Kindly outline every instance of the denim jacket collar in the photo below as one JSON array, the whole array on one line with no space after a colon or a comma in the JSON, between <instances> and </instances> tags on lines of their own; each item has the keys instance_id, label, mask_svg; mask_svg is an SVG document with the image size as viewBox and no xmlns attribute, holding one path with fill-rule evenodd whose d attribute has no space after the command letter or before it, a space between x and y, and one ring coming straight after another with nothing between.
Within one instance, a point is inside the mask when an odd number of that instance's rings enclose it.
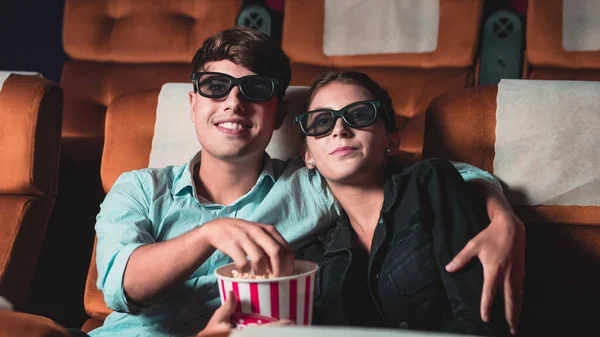
<instances>
[{"instance_id":1,"label":"denim jacket collar","mask_svg":"<svg viewBox=\"0 0 600 337\"><path fill-rule=\"evenodd\" d=\"M325 254L330 254L342 250L346 250L352 248L352 229L349 218L346 212L342 210L334 228L321 236L321 242L330 242L325 248ZM395 177L396 175L391 173L401 171L401 168L391 165L388 169L387 178L384 184L384 200L381 212L383 214L391 212L396 204L398 197L398 187Z\"/></svg>"},{"instance_id":2,"label":"denim jacket collar","mask_svg":"<svg viewBox=\"0 0 600 337\"><path fill-rule=\"evenodd\" d=\"M348 216L345 211L342 210L338 219L336 223L336 226L324 234L320 236L320 240L325 243L330 242L325 248L325 253L326 255L337 252L341 250L346 250L351 248L352 244L352 230L350 222Z\"/></svg>"}]
</instances>

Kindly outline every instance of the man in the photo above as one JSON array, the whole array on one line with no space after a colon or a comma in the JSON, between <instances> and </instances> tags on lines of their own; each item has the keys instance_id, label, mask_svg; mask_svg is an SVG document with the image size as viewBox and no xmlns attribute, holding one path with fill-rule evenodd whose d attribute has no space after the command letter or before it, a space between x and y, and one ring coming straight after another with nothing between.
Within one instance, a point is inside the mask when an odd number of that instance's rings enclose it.
<instances>
[{"instance_id":1,"label":"man","mask_svg":"<svg viewBox=\"0 0 600 337\"><path fill-rule=\"evenodd\" d=\"M219 303L214 270L232 259L240 269L250 266L258 273L268 269L276 275L289 273L294 254L290 244L326 228L337 216L334 199L319 175L302 168L304 164L299 158L285 162L270 159L265 151L273 132L282 124L287 106L282 100L291 76L289 60L278 45L263 33L243 28L222 31L206 41L193 58L194 91L190 92L191 116L202 150L183 166L141 170L125 173L116 181L101 207L96 226L98 241L97 252L98 284L108 306L116 311L108 316L103 326L91 332L90 336L173 336L193 335L204 328ZM498 189L484 182L488 192L488 209L492 222L448 267L458 269L477 254L486 269L482 313L484 320L498 281L513 277L520 288L523 271L511 271L513 255L519 263L523 255L514 241L523 237L522 225L512 213ZM464 164L458 168L466 179L495 181L493 176Z\"/></svg>"}]
</instances>

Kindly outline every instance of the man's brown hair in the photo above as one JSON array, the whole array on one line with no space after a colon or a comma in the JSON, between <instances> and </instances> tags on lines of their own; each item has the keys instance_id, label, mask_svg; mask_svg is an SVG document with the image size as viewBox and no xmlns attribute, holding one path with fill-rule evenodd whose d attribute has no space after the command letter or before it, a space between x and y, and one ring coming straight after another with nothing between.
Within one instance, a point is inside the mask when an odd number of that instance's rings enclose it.
<instances>
[{"instance_id":1,"label":"man's brown hair","mask_svg":"<svg viewBox=\"0 0 600 337\"><path fill-rule=\"evenodd\" d=\"M228 60L235 64L240 65L250 70L259 75L269 77L278 80L280 85L276 93L280 100L283 98L291 78L291 69L289 59L278 44L269 36L256 30L251 29L244 27L238 27L222 31L211 37L206 40L203 45L196 53L192 61L193 72L204 71L206 63L224 60Z\"/></svg>"}]
</instances>

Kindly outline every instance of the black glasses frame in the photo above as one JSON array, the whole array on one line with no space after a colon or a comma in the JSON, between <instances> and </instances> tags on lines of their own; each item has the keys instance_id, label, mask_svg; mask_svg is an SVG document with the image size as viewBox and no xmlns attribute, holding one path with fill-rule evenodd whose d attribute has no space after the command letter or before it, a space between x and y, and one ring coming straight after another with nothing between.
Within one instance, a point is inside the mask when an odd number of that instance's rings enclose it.
<instances>
[{"instance_id":1,"label":"black glasses frame","mask_svg":"<svg viewBox=\"0 0 600 337\"><path fill-rule=\"evenodd\" d=\"M381 106L381 101L360 101L348 105L339 110L325 109L318 109L306 112L295 117L295 122L298 126L300 130L305 136L309 136L314 137L328 134L334 129L337 119L340 118L349 126L356 129L365 128L374 124L378 117L379 113L379 109ZM317 113L320 112L329 112L333 117L333 121L329 127L325 130L321 132L313 133L309 132L305 130L302 122L303 118L304 118L311 114ZM349 122L345 115L347 111L351 108L363 104L371 104L373 107L375 112L372 120L364 125L357 125Z\"/></svg>"},{"instance_id":2,"label":"black glasses frame","mask_svg":"<svg viewBox=\"0 0 600 337\"><path fill-rule=\"evenodd\" d=\"M190 77L190 79L193 83L194 91L198 93L202 96L208 98L222 98L228 96L231 90L237 85L243 96L247 99L251 101L258 101L258 102L270 100L272 98L280 84L278 80L266 76L254 75L250 75L236 78L227 74L216 72L193 72ZM199 80L203 75L213 75L222 76L227 78L231 81L231 85L224 93L217 95L211 95L204 93L199 89L200 85ZM266 98L260 98L248 96L243 87L243 82L254 79L255 78L266 79L270 81L271 85L271 91L270 95Z\"/></svg>"}]
</instances>

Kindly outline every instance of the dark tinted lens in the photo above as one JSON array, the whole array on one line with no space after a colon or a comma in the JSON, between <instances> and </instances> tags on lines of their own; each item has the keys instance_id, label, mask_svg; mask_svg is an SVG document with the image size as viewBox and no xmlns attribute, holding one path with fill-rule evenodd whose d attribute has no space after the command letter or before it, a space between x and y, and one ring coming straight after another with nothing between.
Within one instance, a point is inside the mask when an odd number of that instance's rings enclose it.
<instances>
[{"instance_id":1,"label":"dark tinted lens","mask_svg":"<svg viewBox=\"0 0 600 337\"><path fill-rule=\"evenodd\" d=\"M205 75L201 76L198 82L200 92L208 96L215 97L222 97L226 95L229 90L231 86L231 81L228 77L220 75L210 74Z\"/></svg>"},{"instance_id":2,"label":"dark tinted lens","mask_svg":"<svg viewBox=\"0 0 600 337\"><path fill-rule=\"evenodd\" d=\"M251 76L243 79L241 83L241 88L245 96L250 99L261 100L267 100L271 98L273 94L274 87L273 82L269 78L257 76Z\"/></svg>"},{"instance_id":3,"label":"dark tinted lens","mask_svg":"<svg viewBox=\"0 0 600 337\"><path fill-rule=\"evenodd\" d=\"M345 113L345 117L348 121L350 123L358 127L370 125L376 117L376 111L374 105L370 103L362 103L348 108Z\"/></svg>"},{"instance_id":4,"label":"dark tinted lens","mask_svg":"<svg viewBox=\"0 0 600 337\"><path fill-rule=\"evenodd\" d=\"M334 118L333 114L329 111L315 111L304 116L302 123L303 129L309 134L313 135L317 135L328 131L334 123Z\"/></svg>"}]
</instances>

